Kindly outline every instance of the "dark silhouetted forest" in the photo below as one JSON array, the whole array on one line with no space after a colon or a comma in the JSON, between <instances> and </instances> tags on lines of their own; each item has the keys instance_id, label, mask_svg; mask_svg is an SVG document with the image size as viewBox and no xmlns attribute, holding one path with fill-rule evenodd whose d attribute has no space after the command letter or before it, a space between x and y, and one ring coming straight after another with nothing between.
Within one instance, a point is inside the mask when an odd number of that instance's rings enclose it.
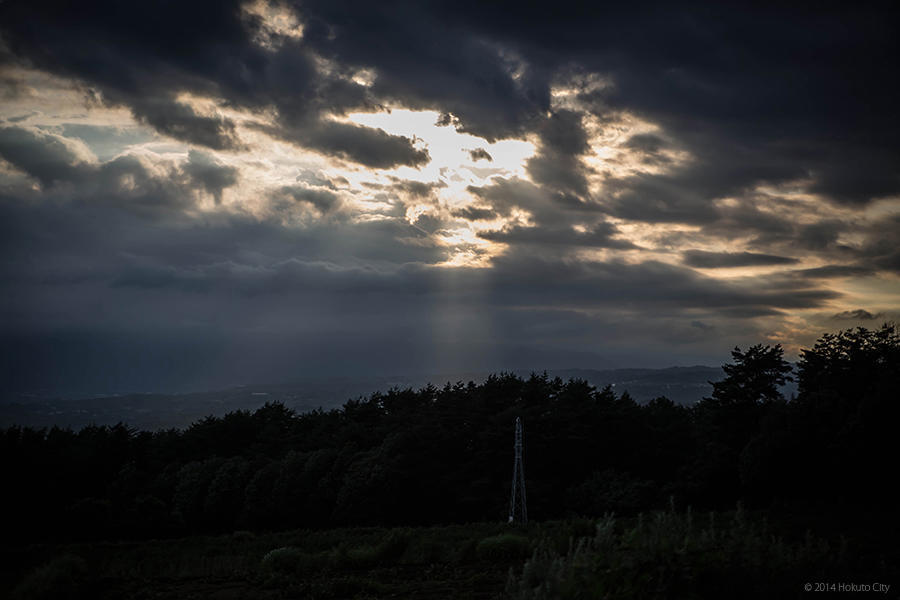
<instances>
[{"instance_id":1,"label":"dark silhouetted forest","mask_svg":"<svg viewBox=\"0 0 900 600\"><path fill-rule=\"evenodd\" d=\"M735 349L711 395L686 408L661 397L642 405L610 388L596 389L583 381L497 374L478 385L474 383L392 390L347 402L341 409L297 414L278 403L200 420L185 430L137 431L124 424L73 430L11 427L1 433L4 492L4 534L9 542L156 538L247 530L262 531L366 525L396 526L495 521L505 519L512 466L513 422L520 415L525 422L525 467L530 517L540 520L613 512L626 515L673 504L698 509L729 509L739 501L750 508L825 506L885 509L897 505L898 494L893 483L900 396L900 336L892 324L876 330L856 329L823 336L812 348L803 350L795 371L784 359L780 345ZM777 390L789 377L798 379L798 396L786 400Z\"/></svg>"}]
</instances>

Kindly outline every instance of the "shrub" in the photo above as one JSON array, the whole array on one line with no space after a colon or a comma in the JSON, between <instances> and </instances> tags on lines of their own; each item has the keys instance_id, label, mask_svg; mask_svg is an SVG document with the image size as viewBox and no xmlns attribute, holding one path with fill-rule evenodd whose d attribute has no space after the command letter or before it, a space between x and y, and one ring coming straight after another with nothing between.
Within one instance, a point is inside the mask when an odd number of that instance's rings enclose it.
<instances>
[{"instance_id":1,"label":"shrub","mask_svg":"<svg viewBox=\"0 0 900 600\"><path fill-rule=\"evenodd\" d=\"M482 539L476 547L476 555L480 560L495 561L500 561L525 558L530 554L530 545L528 539L524 536L512 534L501 534Z\"/></svg>"},{"instance_id":2,"label":"shrub","mask_svg":"<svg viewBox=\"0 0 900 600\"><path fill-rule=\"evenodd\" d=\"M339 546L335 553L335 562L337 566L360 569L366 569L381 565L396 563L409 545L409 534L404 531L392 531L376 545L365 545L350 549L346 544Z\"/></svg>"},{"instance_id":3,"label":"shrub","mask_svg":"<svg viewBox=\"0 0 900 600\"><path fill-rule=\"evenodd\" d=\"M55 558L28 574L22 582L13 591L12 597L17 600L36 600L40 599L55 600L74 600L86 597L85 585L88 571L86 563L82 558L72 555L64 555Z\"/></svg>"},{"instance_id":4,"label":"shrub","mask_svg":"<svg viewBox=\"0 0 900 600\"><path fill-rule=\"evenodd\" d=\"M409 545L410 539L409 532L402 530L392 530L381 542L377 548L378 557L380 561L389 561L393 562L400 558Z\"/></svg>"},{"instance_id":5,"label":"shrub","mask_svg":"<svg viewBox=\"0 0 900 600\"><path fill-rule=\"evenodd\" d=\"M329 556L325 553L309 553L293 547L281 547L270 551L262 558L261 567L263 573L270 576L297 577L305 577L320 571L328 567L330 562Z\"/></svg>"},{"instance_id":6,"label":"shrub","mask_svg":"<svg viewBox=\"0 0 900 600\"><path fill-rule=\"evenodd\" d=\"M847 568L844 554L830 551L827 544L809 536L803 544L790 544L769 534L765 526L750 523L740 509L728 523L717 524L711 515L708 525L701 526L695 523L689 510L685 515L669 511L640 516L636 524L619 529L611 516L597 524L596 535L573 542L566 553L561 553L549 543L542 543L523 567L520 577L511 573L507 589L510 597L530 600L586 597L623 598L688 597L716 597L721 590L728 589L733 598L793 597L799 594L798 583L829 573L833 576Z\"/></svg>"},{"instance_id":7,"label":"shrub","mask_svg":"<svg viewBox=\"0 0 900 600\"><path fill-rule=\"evenodd\" d=\"M239 530L233 532L231 536L232 541L238 543L247 543L252 541L256 539L256 535L254 532L246 530Z\"/></svg>"}]
</instances>

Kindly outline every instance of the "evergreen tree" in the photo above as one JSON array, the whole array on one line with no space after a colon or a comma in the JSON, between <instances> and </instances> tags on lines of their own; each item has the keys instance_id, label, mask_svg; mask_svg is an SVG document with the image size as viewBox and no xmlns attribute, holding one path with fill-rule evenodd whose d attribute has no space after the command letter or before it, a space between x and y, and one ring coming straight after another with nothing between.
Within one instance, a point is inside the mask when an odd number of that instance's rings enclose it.
<instances>
[{"instance_id":1,"label":"evergreen tree","mask_svg":"<svg viewBox=\"0 0 900 600\"><path fill-rule=\"evenodd\" d=\"M722 366L726 376L722 381L713 383L712 402L721 405L746 404L764 404L785 400L778 388L789 381L793 381L791 365L783 359L783 350L780 344L773 346L757 344L743 352L737 347L732 351L733 363Z\"/></svg>"}]
</instances>

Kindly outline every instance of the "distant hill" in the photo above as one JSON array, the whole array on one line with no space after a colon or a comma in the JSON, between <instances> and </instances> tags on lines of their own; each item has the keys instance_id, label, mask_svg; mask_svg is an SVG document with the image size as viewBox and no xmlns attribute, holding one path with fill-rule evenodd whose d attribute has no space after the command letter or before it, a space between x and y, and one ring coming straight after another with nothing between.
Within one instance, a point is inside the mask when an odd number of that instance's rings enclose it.
<instances>
[{"instance_id":1,"label":"distant hill","mask_svg":"<svg viewBox=\"0 0 900 600\"><path fill-rule=\"evenodd\" d=\"M724 376L721 367L698 366L671 367L659 369L639 368L630 368L603 370L577 369L557 370L547 371L552 376L558 376L563 379L578 378L586 380L598 389L610 384L618 394L627 390L636 401L642 404L660 396L665 396L677 404L688 406L712 393L711 381L720 381ZM790 382L781 388L781 392L787 399L796 394L797 388L796 383Z\"/></svg>"},{"instance_id":2,"label":"distant hill","mask_svg":"<svg viewBox=\"0 0 900 600\"><path fill-rule=\"evenodd\" d=\"M593 385L599 388L610 385L619 393L626 390L638 403L644 403L660 396L665 396L678 404L689 405L712 392L712 387L708 382L720 380L724 376L720 367L691 366L689 367L672 367L661 369L639 369L633 368L606 370L594 370L576 369L555 371L551 374L565 379L578 378L586 380Z\"/></svg>"},{"instance_id":3,"label":"distant hill","mask_svg":"<svg viewBox=\"0 0 900 600\"><path fill-rule=\"evenodd\" d=\"M66 399L19 394L7 396L0 405L0 426L19 425L41 427L57 425L78 428L91 424L108 425L123 422L139 429L150 430L185 427L208 415L220 415L240 409L254 410L269 401L279 401L299 412L340 407L348 400L397 387L422 387L430 382L441 387L447 382L483 381L489 374L473 372L413 376L355 377L307 379L285 384L251 385L217 391L179 394L125 394L88 398ZM707 382L722 379L721 368L702 366L690 366L659 369L633 369L594 370L582 369L548 370L550 376L564 379L581 378L599 388L610 385L619 393L627 390L636 401L643 403L659 396L666 396L678 404L690 405L711 392L712 386ZM529 371L516 370L516 374L528 377ZM796 388L785 388L784 393L788 397Z\"/></svg>"}]
</instances>

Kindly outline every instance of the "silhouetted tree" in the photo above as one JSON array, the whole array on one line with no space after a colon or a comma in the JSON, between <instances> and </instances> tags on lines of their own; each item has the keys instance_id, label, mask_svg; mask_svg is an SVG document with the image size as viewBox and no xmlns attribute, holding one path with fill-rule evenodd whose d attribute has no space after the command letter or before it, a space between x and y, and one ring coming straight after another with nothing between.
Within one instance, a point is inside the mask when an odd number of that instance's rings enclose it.
<instances>
[{"instance_id":1,"label":"silhouetted tree","mask_svg":"<svg viewBox=\"0 0 900 600\"><path fill-rule=\"evenodd\" d=\"M886 323L879 329L856 328L823 335L811 349L803 350L798 366L799 379L798 412L796 419L796 439L804 441L802 470L813 475L814 481L809 482L812 489L820 489L823 482L840 478L842 485L830 491L846 499L889 501L898 496L883 485L883 474L894 469L895 442L900 415L900 336L894 324Z\"/></svg>"},{"instance_id":2,"label":"silhouetted tree","mask_svg":"<svg viewBox=\"0 0 900 600\"><path fill-rule=\"evenodd\" d=\"M565 381L535 373L525 379L509 373L494 374L481 384L457 382L440 388L394 389L346 402L342 409L297 414L279 403L200 420L184 431L137 432L125 426L38 430L13 426L0 434L0 462L6 479L4 533L12 539L97 539L107 537L147 537L228 531L238 528L276 529L302 527L318 528L355 524L416 524L503 519L508 497L514 417L525 419L525 456L530 512L539 519L610 511L632 512L657 506L670 497L696 507L732 507L738 498L762 506L816 501L891 505L898 497L887 486L900 404L900 338L892 324L873 331L860 328L826 335L800 355L800 395L787 403L778 389L792 377L780 345L736 348L709 396L688 409L661 397L644 405L608 386L599 390L580 379Z\"/></svg>"},{"instance_id":3,"label":"silhouetted tree","mask_svg":"<svg viewBox=\"0 0 900 600\"><path fill-rule=\"evenodd\" d=\"M758 344L742 352L737 346L732 352L733 362L722 367L726 376L720 381L714 382L711 397L703 398L695 407L697 434L702 442L692 475L699 487L696 498L722 502L736 499L742 490L739 468L741 454L750 441L758 434L763 417L776 405L785 401L778 387L792 380L790 364L784 360L781 344L771 346Z\"/></svg>"},{"instance_id":4,"label":"silhouetted tree","mask_svg":"<svg viewBox=\"0 0 900 600\"><path fill-rule=\"evenodd\" d=\"M745 353L737 347L731 352L734 363L723 365L726 377L718 382L712 382L713 390L711 399L705 399L720 405L749 404L763 404L785 400L778 388L788 381L794 381L791 376L792 368L788 362L783 359L783 350L780 344L772 346L758 344L750 347Z\"/></svg>"}]
</instances>

